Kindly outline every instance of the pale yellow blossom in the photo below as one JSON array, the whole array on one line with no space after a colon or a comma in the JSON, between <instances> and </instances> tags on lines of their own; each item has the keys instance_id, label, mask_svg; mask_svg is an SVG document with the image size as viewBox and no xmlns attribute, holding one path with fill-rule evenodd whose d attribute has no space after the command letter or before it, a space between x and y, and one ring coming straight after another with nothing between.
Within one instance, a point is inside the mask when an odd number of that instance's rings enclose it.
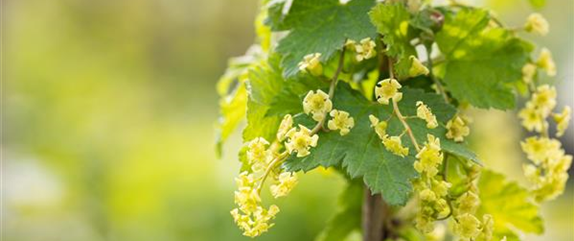
<instances>
[{"instance_id":1,"label":"pale yellow blossom","mask_svg":"<svg viewBox=\"0 0 574 241\"><path fill-rule=\"evenodd\" d=\"M421 101L417 101L416 105L417 107L417 117L426 121L427 125L426 126L427 128L432 129L437 128L438 124L436 117L431 111L429 107Z\"/></svg>"},{"instance_id":2,"label":"pale yellow blossom","mask_svg":"<svg viewBox=\"0 0 574 241\"><path fill-rule=\"evenodd\" d=\"M412 77L418 76L421 75L428 75L429 73L429 69L421 63L419 59L412 55L408 57L411 62L411 66L409 70L409 76Z\"/></svg>"},{"instance_id":3,"label":"pale yellow blossom","mask_svg":"<svg viewBox=\"0 0 574 241\"><path fill-rule=\"evenodd\" d=\"M354 126L354 121L353 117L350 117L349 113L344 111L334 110L330 111L330 116L334 118L328 121L328 128L332 130L339 130L340 135L343 136L349 133L350 131Z\"/></svg>"},{"instance_id":4,"label":"pale yellow blossom","mask_svg":"<svg viewBox=\"0 0 574 241\"><path fill-rule=\"evenodd\" d=\"M277 198L285 196L287 196L297 183L297 175L293 172L282 172L278 177L278 183L271 186L270 187L271 192L274 197Z\"/></svg>"},{"instance_id":5,"label":"pale yellow blossom","mask_svg":"<svg viewBox=\"0 0 574 241\"><path fill-rule=\"evenodd\" d=\"M548 22L541 14L537 13L533 13L528 16L527 21L525 24L524 29L528 32L534 33L543 36L549 33L549 24Z\"/></svg>"},{"instance_id":6,"label":"pale yellow blossom","mask_svg":"<svg viewBox=\"0 0 574 241\"><path fill-rule=\"evenodd\" d=\"M571 117L571 109L569 106L565 106L562 111L563 112L559 113L553 114L553 118L557 125L557 131L556 135L559 137L563 136L567 128L568 128Z\"/></svg>"},{"instance_id":7,"label":"pale yellow blossom","mask_svg":"<svg viewBox=\"0 0 574 241\"><path fill-rule=\"evenodd\" d=\"M465 121L459 116L455 116L455 117L447 122L446 127L447 131L446 136L447 138L452 139L457 142L461 142L465 140L463 139L470 134L470 129L467 125Z\"/></svg>"},{"instance_id":8,"label":"pale yellow blossom","mask_svg":"<svg viewBox=\"0 0 574 241\"><path fill-rule=\"evenodd\" d=\"M390 138L387 134L383 139L383 143L387 150L391 152L396 155L403 157L407 155L408 155L408 148L402 146L402 142L400 137L398 136L390 136Z\"/></svg>"},{"instance_id":9,"label":"pale yellow blossom","mask_svg":"<svg viewBox=\"0 0 574 241\"><path fill-rule=\"evenodd\" d=\"M306 114L311 114L313 119L316 121L320 121L324 119L328 113L332 110L332 102L327 94L321 90L317 90L316 92L310 90L305 97L303 103L303 109Z\"/></svg>"},{"instance_id":10,"label":"pale yellow blossom","mask_svg":"<svg viewBox=\"0 0 574 241\"><path fill-rule=\"evenodd\" d=\"M310 73L315 76L319 76L323 74L323 69L322 65L320 61L321 53L315 53L313 54L309 54L305 56L304 57L302 61L298 64L298 67L300 71L306 71Z\"/></svg>"},{"instance_id":11,"label":"pale yellow blossom","mask_svg":"<svg viewBox=\"0 0 574 241\"><path fill-rule=\"evenodd\" d=\"M546 71L547 75L552 77L556 75L557 69L556 71L556 66L551 53L547 48L543 48L537 61L537 65Z\"/></svg>"},{"instance_id":12,"label":"pale yellow blossom","mask_svg":"<svg viewBox=\"0 0 574 241\"><path fill-rule=\"evenodd\" d=\"M378 102L382 104L389 104L389 99L394 99L392 100L399 102L402 98L402 93L398 91L402 86L400 85L396 79L386 79L377 83L377 85L375 89L375 94Z\"/></svg>"},{"instance_id":13,"label":"pale yellow blossom","mask_svg":"<svg viewBox=\"0 0 574 241\"><path fill-rule=\"evenodd\" d=\"M311 135L311 131L303 125L299 125L299 129L298 131L294 128L290 130L287 134L288 139L285 145L286 148L289 153L297 152L297 157L303 157L309 155L310 153L309 151L311 147L315 147L319 138L317 134Z\"/></svg>"}]
</instances>

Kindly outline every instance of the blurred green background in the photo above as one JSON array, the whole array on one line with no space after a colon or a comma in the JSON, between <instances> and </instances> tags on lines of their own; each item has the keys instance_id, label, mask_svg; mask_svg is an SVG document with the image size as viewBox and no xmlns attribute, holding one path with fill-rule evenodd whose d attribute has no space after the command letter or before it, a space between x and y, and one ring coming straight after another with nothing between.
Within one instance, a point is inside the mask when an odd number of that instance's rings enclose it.
<instances>
[{"instance_id":1,"label":"blurred green background","mask_svg":"<svg viewBox=\"0 0 574 241\"><path fill-rule=\"evenodd\" d=\"M229 213L233 206L234 177L239 167L234 155L240 144L239 134L234 135L225 147L225 155L220 161L214 157L214 126L218 112L218 99L214 85L224 70L229 57L241 55L253 41L253 20L257 10L257 0L197 0L187 1L165 0L6 0L2 2L3 107L2 154L2 236L4 241L195 240L247 240L234 225ZM302 177L299 185L289 197L278 202L281 209L274 228L258 240L313 240L335 208L336 198L345 182L331 172L316 171ZM516 140L524 136L513 113L476 111L474 132L477 139L485 137L495 141L475 142L475 147L487 163L497 170L510 173L513 179L522 181L520 164L523 158ZM526 37L552 49L560 73L555 80L559 87L561 104L573 105L574 73L574 0L548 0L548 6L541 11L551 22L551 34L545 38ZM571 180L565 195L543 207L548 233L543 237L526 236L526 240L570 240L574 235L574 187ZM512 26L520 25L532 10L526 0L490 1L476 2L491 7ZM571 128L564 140L569 153L573 153L574 133Z\"/></svg>"}]
</instances>

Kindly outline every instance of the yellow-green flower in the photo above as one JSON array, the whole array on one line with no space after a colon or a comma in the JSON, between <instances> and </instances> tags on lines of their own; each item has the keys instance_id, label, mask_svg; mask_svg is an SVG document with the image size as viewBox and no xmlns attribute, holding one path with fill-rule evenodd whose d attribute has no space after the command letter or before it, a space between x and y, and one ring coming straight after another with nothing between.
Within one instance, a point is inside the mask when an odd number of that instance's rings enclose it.
<instances>
[{"instance_id":1,"label":"yellow-green flower","mask_svg":"<svg viewBox=\"0 0 574 241\"><path fill-rule=\"evenodd\" d=\"M543 36L549 33L549 24L548 22L541 14L537 13L533 13L528 16L527 21L524 27L524 29L528 32L534 33Z\"/></svg>"},{"instance_id":2,"label":"yellow-green flower","mask_svg":"<svg viewBox=\"0 0 574 241\"><path fill-rule=\"evenodd\" d=\"M313 53L315 54L310 54L306 55L303 59L298 65L300 71L305 71L310 73L315 76L319 76L323 74L323 69L322 65L320 61L321 53Z\"/></svg>"},{"instance_id":3,"label":"yellow-green flower","mask_svg":"<svg viewBox=\"0 0 574 241\"><path fill-rule=\"evenodd\" d=\"M306 156L310 154L309 149L316 146L319 138L317 134L311 135L311 131L303 125L299 125L299 132L294 128L290 130L287 134L288 139L285 145L286 148L289 153L297 152L297 157L302 157Z\"/></svg>"},{"instance_id":4,"label":"yellow-green flower","mask_svg":"<svg viewBox=\"0 0 574 241\"><path fill-rule=\"evenodd\" d=\"M276 198L277 198L289 195L288 194L294 187L297 183L297 177L295 173L293 172L282 172L278 177L278 183L270 186L270 188L272 195Z\"/></svg>"},{"instance_id":5,"label":"yellow-green flower","mask_svg":"<svg viewBox=\"0 0 574 241\"><path fill-rule=\"evenodd\" d=\"M411 66L409 70L409 76L413 77L421 75L428 75L429 73L429 69L421 63L419 59L412 55L408 57L411 62Z\"/></svg>"},{"instance_id":6,"label":"yellow-green flower","mask_svg":"<svg viewBox=\"0 0 574 241\"><path fill-rule=\"evenodd\" d=\"M546 48L543 48L537 61L537 65L541 68L545 70L548 76L552 76L551 77L556 75L556 66L554 61L553 60L551 52Z\"/></svg>"},{"instance_id":7,"label":"yellow-green flower","mask_svg":"<svg viewBox=\"0 0 574 241\"><path fill-rule=\"evenodd\" d=\"M356 44L354 50L355 48L356 54L356 60L360 62L361 61L372 58L376 55L376 45L374 41L369 38L365 38L360 41L360 44Z\"/></svg>"},{"instance_id":8,"label":"yellow-green flower","mask_svg":"<svg viewBox=\"0 0 574 241\"><path fill-rule=\"evenodd\" d=\"M430 108L421 101L417 101L416 105L417 107L417 117L426 121L427 123L427 128L432 129L436 128L438 125L438 123L435 115L431 112Z\"/></svg>"},{"instance_id":9,"label":"yellow-green flower","mask_svg":"<svg viewBox=\"0 0 574 241\"><path fill-rule=\"evenodd\" d=\"M571 109L569 106L565 106L562 111L561 113L557 113L553 114L553 118L557 125L557 131L556 135L559 137L563 136L567 128L568 128L571 117Z\"/></svg>"},{"instance_id":10,"label":"yellow-green flower","mask_svg":"<svg viewBox=\"0 0 574 241\"><path fill-rule=\"evenodd\" d=\"M354 126L354 121L353 117L350 117L349 113L344 111L334 110L330 111L330 116L334 118L333 119L329 120L327 125L329 129L334 130L339 130L340 135L343 136L349 133L350 131Z\"/></svg>"},{"instance_id":11,"label":"yellow-green flower","mask_svg":"<svg viewBox=\"0 0 574 241\"><path fill-rule=\"evenodd\" d=\"M470 132L470 128L467 126L465 121L459 116L455 116L454 118L448 121L446 127L447 131L446 136L447 138L452 139L457 142L462 142L466 136L468 136Z\"/></svg>"},{"instance_id":12,"label":"yellow-green flower","mask_svg":"<svg viewBox=\"0 0 574 241\"><path fill-rule=\"evenodd\" d=\"M375 94L378 102L385 105L389 104L389 99L394 99L392 100L399 102L402 98L402 93L398 91L402 86L400 85L396 79L386 79L377 83L377 85L375 89Z\"/></svg>"},{"instance_id":13,"label":"yellow-green flower","mask_svg":"<svg viewBox=\"0 0 574 241\"><path fill-rule=\"evenodd\" d=\"M522 69L522 78L524 82L528 84L531 83L535 75L537 70L537 66L531 63L528 63L524 65Z\"/></svg>"},{"instance_id":14,"label":"yellow-green flower","mask_svg":"<svg viewBox=\"0 0 574 241\"><path fill-rule=\"evenodd\" d=\"M317 90L316 92L310 90L305 97L303 103L303 109L306 114L311 114L313 119L316 121L320 121L324 119L328 113L332 110L332 102L327 94L321 90Z\"/></svg>"},{"instance_id":15,"label":"yellow-green flower","mask_svg":"<svg viewBox=\"0 0 574 241\"><path fill-rule=\"evenodd\" d=\"M543 114L532 102L528 102L525 107L520 111L518 115L521 120L522 118L522 126L528 130L531 131L542 132L543 129L546 128L547 124L546 120L544 119Z\"/></svg>"},{"instance_id":16,"label":"yellow-green flower","mask_svg":"<svg viewBox=\"0 0 574 241\"><path fill-rule=\"evenodd\" d=\"M371 128L372 126L379 137L379 138L383 139L386 135L386 131L388 124L386 121L379 121L379 119L373 115L369 115L369 117L371 124Z\"/></svg>"},{"instance_id":17,"label":"yellow-green flower","mask_svg":"<svg viewBox=\"0 0 574 241\"><path fill-rule=\"evenodd\" d=\"M290 114L286 114L288 115L285 115L280 124L276 135L278 140L281 141L285 140L287 132L291 129L292 129L293 123L293 119L291 115Z\"/></svg>"},{"instance_id":18,"label":"yellow-green flower","mask_svg":"<svg viewBox=\"0 0 574 241\"><path fill-rule=\"evenodd\" d=\"M387 134L383 139L383 143L387 150L391 152L396 155L403 157L407 155L408 155L408 148L402 146L402 142L400 137L398 136L390 136L390 138Z\"/></svg>"}]
</instances>

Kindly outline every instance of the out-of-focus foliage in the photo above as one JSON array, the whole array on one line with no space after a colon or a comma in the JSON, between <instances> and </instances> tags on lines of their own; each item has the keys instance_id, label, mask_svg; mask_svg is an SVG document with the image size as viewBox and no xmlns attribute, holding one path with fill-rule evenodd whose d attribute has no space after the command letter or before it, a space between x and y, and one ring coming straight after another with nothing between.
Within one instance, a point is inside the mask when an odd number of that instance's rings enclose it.
<instances>
[{"instance_id":1,"label":"out-of-focus foliage","mask_svg":"<svg viewBox=\"0 0 574 241\"><path fill-rule=\"evenodd\" d=\"M247 240L237 230L228 212L232 207L233 176L240 165L233 153L223 153L223 160L217 161L213 154L214 143L213 122L217 117L217 92L212 86L224 69L228 57L242 55L254 38L252 20L256 12L257 1L209 0L180 1L132 0L56 0L52 1L20 0L2 2L3 34L3 111L3 221L2 237L7 241L126 240ZM309 240L318 233L333 213L336 196L342 188L342 181L326 172L302 176L301 183L288 200L281 201L282 212L276 221L275 229L258 240ZM543 10L553 24L550 36L542 41L551 48L566 47L565 51L555 51L558 64L561 95L571 97L562 101L571 103L572 71L567 68L572 65L573 20L572 1L553 0ZM491 143L480 143L482 159L506 172L520 167L519 159L495 158L518 150L518 146L499 144L505 137L501 132L518 135L516 130L512 130L515 120L497 122L482 113L475 118L475 124L487 125L478 133L496 136ZM544 216L548 225L546 235L535 240L565 240L574 223L572 213L573 191L570 185L566 194L547 207ZM499 14L516 24L521 24L530 9L526 0L499 1L489 0L487 4L496 6ZM230 143L238 143L238 136L230 135ZM572 145L572 128L565 138ZM497 123L502 129L493 128L487 123Z\"/></svg>"}]
</instances>

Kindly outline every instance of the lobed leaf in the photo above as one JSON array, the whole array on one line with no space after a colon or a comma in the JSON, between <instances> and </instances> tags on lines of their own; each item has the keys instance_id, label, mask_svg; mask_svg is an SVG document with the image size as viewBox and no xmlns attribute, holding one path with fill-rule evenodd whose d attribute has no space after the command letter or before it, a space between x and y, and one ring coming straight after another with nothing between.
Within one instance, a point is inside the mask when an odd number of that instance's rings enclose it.
<instances>
[{"instance_id":1,"label":"lobed leaf","mask_svg":"<svg viewBox=\"0 0 574 241\"><path fill-rule=\"evenodd\" d=\"M489 214L493 216L495 225L494 234L499 239L506 236L509 241L514 240L518 240L518 235L513 231L517 229L529 233L541 234L544 230L543 222L539 212L539 207L532 202L528 191L515 182L508 181L503 175L489 170L483 170L478 185L480 192L479 196L481 200L480 213Z\"/></svg>"},{"instance_id":2,"label":"lobed leaf","mask_svg":"<svg viewBox=\"0 0 574 241\"><path fill-rule=\"evenodd\" d=\"M483 108L509 109L515 107L515 94L510 86L521 79L522 74L521 69L527 61L532 50L532 45L514 36L511 31L496 27L489 27L490 17L486 10L466 8L455 14L447 14L443 28L435 37L439 48L446 58L443 78L449 90L455 98L466 101L476 107Z\"/></svg>"},{"instance_id":3,"label":"lobed leaf","mask_svg":"<svg viewBox=\"0 0 574 241\"><path fill-rule=\"evenodd\" d=\"M404 205L408 199L412 189L410 181L418 175L413 167L416 152L409 138L405 134L402 139L404 145L410 148L410 154L404 158L387 152L380 139L370 126L368 115L372 114L383 120L387 119L392 113L392 107L369 101L358 92L345 83L340 83L333 100L334 108L349 112L355 120L355 126L348 135L340 136L338 132L321 132L317 148L312 149L311 154L303 158L289 157L284 166L291 171L309 171L321 165L325 167L342 165L347 171L351 178L363 177L366 184L374 193L382 193L384 199L391 205ZM440 96L432 93L425 93L419 90L403 88L404 97L399 105L404 115L411 116L416 115L416 102L420 100L426 103L430 107L440 123L445 123L456 113L455 108L445 103ZM407 121L412 129L419 145L425 142L427 133L440 137L444 152L445 151L479 163L477 156L463 145L452 142L444 137L446 131L442 126L432 130L426 129L426 121L416 118L409 118ZM404 130L402 124L395 117L390 120L387 132L391 135L400 135Z\"/></svg>"},{"instance_id":4,"label":"lobed leaf","mask_svg":"<svg viewBox=\"0 0 574 241\"><path fill-rule=\"evenodd\" d=\"M294 0L287 15L283 16L282 10L285 3L277 4L273 6L269 9L269 18L267 23L271 25L273 31L281 31L290 30L286 37L280 40L276 50L283 55L281 65L284 69L284 76L287 77L293 76L298 73L298 63L302 60L305 55L313 53L322 53L321 60L326 61L338 50L342 48L346 39L360 40L367 37L375 38L376 34L375 29L370 22L367 13L374 4L375 0L354 0L342 5L339 0Z\"/></svg>"}]
</instances>

